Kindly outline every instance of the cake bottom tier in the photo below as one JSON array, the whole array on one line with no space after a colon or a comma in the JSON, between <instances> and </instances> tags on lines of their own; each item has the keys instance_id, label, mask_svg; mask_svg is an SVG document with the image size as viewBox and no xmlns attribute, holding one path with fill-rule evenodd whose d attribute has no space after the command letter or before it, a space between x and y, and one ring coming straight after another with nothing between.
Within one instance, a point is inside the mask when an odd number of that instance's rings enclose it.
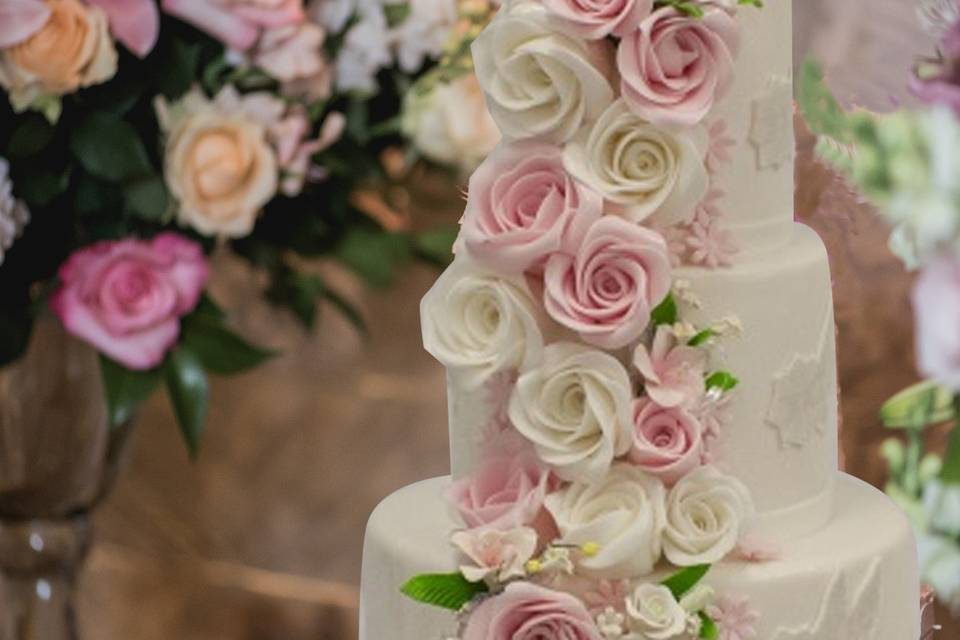
<instances>
[{"instance_id":1,"label":"cake bottom tier","mask_svg":"<svg viewBox=\"0 0 960 640\"><path fill-rule=\"evenodd\" d=\"M783 546L777 560L761 563L725 562L713 567L706 581L720 593L747 598L761 617L755 626L758 640L916 640L920 637L919 582L914 539L908 521L881 492L848 475L841 475L837 482L835 508L829 524L816 533ZM363 558L360 640L441 640L455 636L456 622L452 613L411 602L398 592L401 585L416 574L456 571L457 559L448 542L450 533L458 526L441 496L450 478L437 478L406 487L384 500L374 512L368 525Z\"/></svg>"}]
</instances>

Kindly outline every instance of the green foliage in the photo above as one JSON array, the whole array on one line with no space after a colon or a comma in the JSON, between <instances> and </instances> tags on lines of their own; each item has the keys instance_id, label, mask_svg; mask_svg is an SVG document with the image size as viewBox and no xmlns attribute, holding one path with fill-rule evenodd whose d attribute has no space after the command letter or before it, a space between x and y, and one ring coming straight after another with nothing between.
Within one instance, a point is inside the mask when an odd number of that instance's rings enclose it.
<instances>
[{"instance_id":1,"label":"green foliage","mask_svg":"<svg viewBox=\"0 0 960 640\"><path fill-rule=\"evenodd\" d=\"M110 182L121 182L146 176L153 173L153 169L140 136L131 124L110 114L102 112L94 112L83 119L73 132L71 139L71 151L82 167L92 175Z\"/></svg>"},{"instance_id":2,"label":"green foliage","mask_svg":"<svg viewBox=\"0 0 960 640\"><path fill-rule=\"evenodd\" d=\"M812 59L807 59L801 68L797 94L798 105L809 127L815 135L824 136L845 143L850 141L848 116L825 83L823 69L819 63Z\"/></svg>"},{"instance_id":3,"label":"green foliage","mask_svg":"<svg viewBox=\"0 0 960 640\"><path fill-rule=\"evenodd\" d=\"M940 479L946 484L960 484L960 428L955 424L951 433L947 449L943 459L940 475ZM955 414L960 410L960 395L954 397Z\"/></svg>"},{"instance_id":4,"label":"green foliage","mask_svg":"<svg viewBox=\"0 0 960 640\"><path fill-rule=\"evenodd\" d=\"M708 640L715 640L720 636L718 627L712 618L705 612L700 612L699 615L701 622L701 629L699 637Z\"/></svg>"},{"instance_id":5,"label":"green foliage","mask_svg":"<svg viewBox=\"0 0 960 640\"><path fill-rule=\"evenodd\" d=\"M490 591L484 582L470 582L459 573L451 574L426 574L414 577L400 589L403 594L418 602L455 611L459 611L476 597Z\"/></svg>"},{"instance_id":6,"label":"green foliage","mask_svg":"<svg viewBox=\"0 0 960 640\"><path fill-rule=\"evenodd\" d=\"M717 335L716 331L708 328L699 332L688 341L688 346L697 347L706 343Z\"/></svg>"},{"instance_id":7,"label":"green foliage","mask_svg":"<svg viewBox=\"0 0 960 640\"><path fill-rule=\"evenodd\" d=\"M739 379L731 373L726 371L718 371L709 375L705 381L707 389L719 389L725 392L735 389L739 384Z\"/></svg>"},{"instance_id":8,"label":"green foliage","mask_svg":"<svg viewBox=\"0 0 960 640\"><path fill-rule=\"evenodd\" d=\"M651 321L655 326L664 325L673 325L679 320L679 313L675 298L671 292L651 313Z\"/></svg>"},{"instance_id":9,"label":"green foliage","mask_svg":"<svg viewBox=\"0 0 960 640\"><path fill-rule=\"evenodd\" d=\"M702 18L705 14L703 7L692 0L658 0L654 3L656 8L671 7L677 11L693 18Z\"/></svg>"},{"instance_id":10,"label":"green foliage","mask_svg":"<svg viewBox=\"0 0 960 640\"><path fill-rule=\"evenodd\" d=\"M176 348L169 356L163 368L168 393L183 436L191 457L198 455L206 421L209 399L209 382L200 358L184 345Z\"/></svg>"},{"instance_id":11,"label":"green foliage","mask_svg":"<svg viewBox=\"0 0 960 640\"><path fill-rule=\"evenodd\" d=\"M161 370L135 371L126 368L105 356L101 356L100 360L102 380L105 388L109 417L110 429L116 429L131 420L140 406L153 392L160 384L162 377Z\"/></svg>"},{"instance_id":12,"label":"green foliage","mask_svg":"<svg viewBox=\"0 0 960 640\"><path fill-rule=\"evenodd\" d=\"M678 601L700 583L710 570L712 565L707 564L684 568L672 575L662 582L663 586L667 587Z\"/></svg>"},{"instance_id":13,"label":"green foliage","mask_svg":"<svg viewBox=\"0 0 960 640\"><path fill-rule=\"evenodd\" d=\"M33 156L41 152L52 142L56 129L44 117L36 113L29 113L24 115L14 130L5 148L5 154L7 158L14 161Z\"/></svg>"},{"instance_id":14,"label":"green foliage","mask_svg":"<svg viewBox=\"0 0 960 640\"><path fill-rule=\"evenodd\" d=\"M374 228L356 227L344 237L336 253L338 259L364 279L366 283L373 287L382 288L389 286L393 283L397 269L409 262L413 254L409 237L403 234L389 232Z\"/></svg>"},{"instance_id":15,"label":"green foliage","mask_svg":"<svg viewBox=\"0 0 960 640\"><path fill-rule=\"evenodd\" d=\"M148 221L161 221L168 212L170 205L168 192L163 178L158 175L151 175L127 184L124 188L123 193L126 210L138 217Z\"/></svg>"},{"instance_id":16,"label":"green foliage","mask_svg":"<svg viewBox=\"0 0 960 640\"><path fill-rule=\"evenodd\" d=\"M894 429L923 429L928 426L947 422L955 417L952 392L934 381L926 381L912 386L900 392L885 402L880 411L880 419L886 427Z\"/></svg>"},{"instance_id":17,"label":"green foliage","mask_svg":"<svg viewBox=\"0 0 960 640\"><path fill-rule=\"evenodd\" d=\"M222 319L210 314L200 312L192 314L184 318L182 326L181 344L195 355L205 369L216 374L227 375L238 374L256 367L275 356L274 352L254 346L232 331L225 325Z\"/></svg>"},{"instance_id":18,"label":"green foliage","mask_svg":"<svg viewBox=\"0 0 960 640\"><path fill-rule=\"evenodd\" d=\"M414 250L418 256L440 267L446 267L453 259L453 246L459 230L457 226L445 226L420 232L414 238Z\"/></svg>"}]
</instances>

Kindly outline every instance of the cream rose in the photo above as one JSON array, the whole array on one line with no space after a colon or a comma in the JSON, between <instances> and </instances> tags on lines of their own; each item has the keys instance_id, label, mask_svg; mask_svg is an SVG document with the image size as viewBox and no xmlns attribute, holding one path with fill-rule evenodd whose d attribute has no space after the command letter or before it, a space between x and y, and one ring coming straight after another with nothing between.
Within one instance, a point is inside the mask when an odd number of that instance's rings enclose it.
<instances>
[{"instance_id":1,"label":"cream rose","mask_svg":"<svg viewBox=\"0 0 960 640\"><path fill-rule=\"evenodd\" d=\"M597 118L615 97L609 79L613 75L614 52L606 41L586 41L566 34L553 27L551 16L540 2L520 1L505 7L473 44L473 53L477 76L486 94L490 113L506 137L513 138L539 137L561 142L569 140L584 122Z\"/></svg>"},{"instance_id":2,"label":"cream rose","mask_svg":"<svg viewBox=\"0 0 960 640\"><path fill-rule=\"evenodd\" d=\"M597 554L578 560L583 572L602 578L625 579L650 574L661 557L663 531L665 523L664 507L665 489L660 481L627 464L616 464L601 481L594 483L576 483L547 497L546 504L560 531L562 542L573 545L596 544L599 548Z\"/></svg>"},{"instance_id":3,"label":"cream rose","mask_svg":"<svg viewBox=\"0 0 960 640\"><path fill-rule=\"evenodd\" d=\"M641 635L639 637L651 640L667 640L678 639L686 636L688 614L675 598L669 588L656 584L641 584L635 588L626 601L626 612L628 629Z\"/></svg>"},{"instance_id":4,"label":"cream rose","mask_svg":"<svg viewBox=\"0 0 960 640\"><path fill-rule=\"evenodd\" d=\"M159 98L157 107L160 123L167 134L165 172L168 186L179 205L179 221L203 234L211 236L242 237L250 233L263 206L275 196L278 186L278 160L269 140L268 125L257 116L262 96L254 95L241 97L228 86L212 102L197 88L172 107Z\"/></svg>"},{"instance_id":5,"label":"cream rose","mask_svg":"<svg viewBox=\"0 0 960 640\"><path fill-rule=\"evenodd\" d=\"M616 100L592 126L584 130L565 148L565 164L568 171L580 180L605 196L618 212L634 222L648 221L663 226L689 221L693 216L697 205L706 195L709 185L709 178L705 163L708 141L707 131L700 126L683 129L656 126L633 114L623 100Z\"/></svg>"},{"instance_id":6,"label":"cream rose","mask_svg":"<svg viewBox=\"0 0 960 640\"><path fill-rule=\"evenodd\" d=\"M527 371L520 376L509 403L509 416L518 431L534 444L539 457L554 468L561 478L572 481L596 481L603 478L615 458L628 452L631 446L631 384L627 371L619 361L603 352L572 343L555 343L544 349L542 366Z\"/></svg>"},{"instance_id":7,"label":"cream rose","mask_svg":"<svg viewBox=\"0 0 960 640\"><path fill-rule=\"evenodd\" d=\"M460 258L443 273L420 304L424 348L446 367L468 371L467 383L479 388L491 375L504 370L533 367L539 362L543 351L543 340L534 305L524 283L491 275Z\"/></svg>"},{"instance_id":8,"label":"cream rose","mask_svg":"<svg viewBox=\"0 0 960 640\"><path fill-rule=\"evenodd\" d=\"M667 521L664 533L664 552L669 561L678 566L692 566L719 562L734 549L743 535L754 513L752 498L744 485L735 478L725 475L712 466L697 468L678 482L668 494L666 514Z\"/></svg>"},{"instance_id":9,"label":"cream rose","mask_svg":"<svg viewBox=\"0 0 960 640\"><path fill-rule=\"evenodd\" d=\"M89 6L77 0L46 0L51 16L42 28L24 41L12 47L0 51L0 86L9 91L11 103L17 111L22 111L44 97L64 95L85 87L104 82L116 74L118 55L109 30L108 16L100 7Z\"/></svg>"}]
</instances>

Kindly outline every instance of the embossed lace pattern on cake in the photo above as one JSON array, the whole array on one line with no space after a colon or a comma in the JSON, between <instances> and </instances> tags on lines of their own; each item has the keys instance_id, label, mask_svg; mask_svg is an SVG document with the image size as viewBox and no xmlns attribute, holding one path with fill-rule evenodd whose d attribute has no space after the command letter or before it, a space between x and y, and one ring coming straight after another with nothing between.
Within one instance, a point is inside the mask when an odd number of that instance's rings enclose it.
<instances>
[{"instance_id":1,"label":"embossed lace pattern on cake","mask_svg":"<svg viewBox=\"0 0 960 640\"><path fill-rule=\"evenodd\" d=\"M759 169L776 169L790 161L795 151L792 111L793 89L790 79L783 76L771 75L767 83L767 88L752 101L752 118L749 139L757 153L757 164Z\"/></svg>"},{"instance_id":2,"label":"embossed lace pattern on cake","mask_svg":"<svg viewBox=\"0 0 960 640\"><path fill-rule=\"evenodd\" d=\"M831 417L831 404L833 384L832 360L828 351L833 342L829 339L833 328L832 317L828 310L824 318L817 351L809 356L796 355L784 370L774 376L771 399L765 422L779 432L781 446L802 448L818 434L824 434Z\"/></svg>"}]
</instances>

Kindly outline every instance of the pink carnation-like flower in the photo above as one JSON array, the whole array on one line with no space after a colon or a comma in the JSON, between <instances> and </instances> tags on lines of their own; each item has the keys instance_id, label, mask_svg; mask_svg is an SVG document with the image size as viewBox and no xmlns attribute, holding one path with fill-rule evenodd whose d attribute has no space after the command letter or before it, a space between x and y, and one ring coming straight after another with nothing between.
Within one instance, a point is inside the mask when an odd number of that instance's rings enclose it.
<instances>
[{"instance_id":1,"label":"pink carnation-like flower","mask_svg":"<svg viewBox=\"0 0 960 640\"><path fill-rule=\"evenodd\" d=\"M602 196L574 180L564 168L562 150L555 146L534 142L522 142L502 146L493 152L474 173L470 181L468 201L462 226L462 239L467 251L474 259L496 272L510 274L522 273L550 254L568 246L572 223L586 225L600 217L603 205Z\"/></svg>"},{"instance_id":2,"label":"pink carnation-like flower","mask_svg":"<svg viewBox=\"0 0 960 640\"><path fill-rule=\"evenodd\" d=\"M542 640L547 638L569 640L603 640L597 627L583 603L572 595L552 590L528 582L516 582L511 584L500 594L482 601L470 614L462 635L462 640Z\"/></svg>"},{"instance_id":3,"label":"pink carnation-like flower","mask_svg":"<svg viewBox=\"0 0 960 640\"><path fill-rule=\"evenodd\" d=\"M558 480L538 459L530 447L513 446L517 438L509 438L505 433L502 447L490 447L486 458L472 475L454 482L447 494L447 498L457 510L468 529L493 529L504 532L529 525L538 532L541 541L546 542L555 538L557 534L556 525L544 506L545 497L558 488Z\"/></svg>"},{"instance_id":4,"label":"pink carnation-like flower","mask_svg":"<svg viewBox=\"0 0 960 640\"><path fill-rule=\"evenodd\" d=\"M101 242L76 251L61 268L59 274L61 285L52 299L51 306L69 332L90 343L101 352L127 367L137 370L151 369L161 363L167 352L176 342L180 331L180 318L196 306L208 277L208 268L200 245L174 233L164 233L149 241L131 239Z\"/></svg>"},{"instance_id":5,"label":"pink carnation-like flower","mask_svg":"<svg viewBox=\"0 0 960 640\"><path fill-rule=\"evenodd\" d=\"M710 8L702 18L687 17L671 7L656 10L644 20L639 29L622 40L619 47L617 59L621 77L621 94L632 110L638 115L656 124L694 125L700 122L729 88L732 82L734 57L739 47L739 26L735 19L722 9Z\"/></svg>"},{"instance_id":6,"label":"pink carnation-like flower","mask_svg":"<svg viewBox=\"0 0 960 640\"><path fill-rule=\"evenodd\" d=\"M661 479L667 486L671 486L682 477L701 464L704 446L701 425L694 416L682 407L662 407L646 398L640 398L635 404L634 415L633 446L628 456L630 461L648 474Z\"/></svg>"},{"instance_id":7,"label":"pink carnation-like flower","mask_svg":"<svg viewBox=\"0 0 960 640\"><path fill-rule=\"evenodd\" d=\"M208 33L236 51L246 51L254 45L264 31L301 23L306 18L302 0L162 0L162 6L164 11L181 19Z\"/></svg>"},{"instance_id":8,"label":"pink carnation-like flower","mask_svg":"<svg viewBox=\"0 0 960 640\"><path fill-rule=\"evenodd\" d=\"M703 396L705 389L706 354L703 350L679 343L671 327L663 325L658 327L654 337L652 348L648 349L646 345L640 344L634 353L634 364L644 377L646 392L654 402L664 407L691 406Z\"/></svg>"},{"instance_id":9,"label":"pink carnation-like flower","mask_svg":"<svg viewBox=\"0 0 960 640\"><path fill-rule=\"evenodd\" d=\"M919 76L911 78L910 85L911 92L919 99L928 104L939 104L951 108L960 116L960 21L956 21L946 32L940 45L940 58L921 64L920 69L924 72Z\"/></svg>"},{"instance_id":10,"label":"pink carnation-like flower","mask_svg":"<svg viewBox=\"0 0 960 640\"><path fill-rule=\"evenodd\" d=\"M925 376L936 380L955 391L960 390L960 316L960 261L952 257L944 257L926 267L917 281L913 293L913 307L916 326L916 348L919 369Z\"/></svg>"},{"instance_id":11,"label":"pink carnation-like flower","mask_svg":"<svg viewBox=\"0 0 960 640\"><path fill-rule=\"evenodd\" d=\"M706 611L716 624L719 631L719 640L745 640L756 637L754 625L759 618L759 614L751 608L750 601L748 597L738 598L722 595L717 600L715 604L708 607Z\"/></svg>"},{"instance_id":12,"label":"pink carnation-like flower","mask_svg":"<svg viewBox=\"0 0 960 640\"><path fill-rule=\"evenodd\" d=\"M644 18L651 14L654 0L570 0L543 0L544 5L564 27L584 39L597 40L613 35L622 37L637 29Z\"/></svg>"},{"instance_id":13,"label":"pink carnation-like flower","mask_svg":"<svg viewBox=\"0 0 960 640\"><path fill-rule=\"evenodd\" d=\"M665 299L671 289L671 267L666 242L660 234L615 216L604 216L592 224L583 235L575 254L557 253L549 257L544 274L546 310L555 321L579 334L584 341L605 349L616 349L627 345L638 338L649 324L651 311Z\"/></svg>"}]
</instances>

